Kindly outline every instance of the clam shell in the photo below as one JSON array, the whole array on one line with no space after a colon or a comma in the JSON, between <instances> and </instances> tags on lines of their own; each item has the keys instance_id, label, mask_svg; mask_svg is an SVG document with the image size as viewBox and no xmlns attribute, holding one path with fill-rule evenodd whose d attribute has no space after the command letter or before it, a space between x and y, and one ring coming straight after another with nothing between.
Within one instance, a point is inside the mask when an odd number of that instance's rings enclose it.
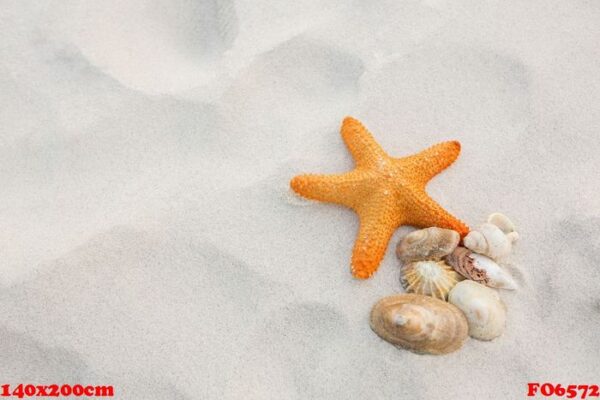
<instances>
[{"instance_id":1,"label":"clam shell","mask_svg":"<svg viewBox=\"0 0 600 400\"><path fill-rule=\"evenodd\" d=\"M447 298L449 292L455 284L464 278L442 261L431 261L419 261L410 263L403 266L401 272L401 284L408 292L430 296L443 300Z\"/></svg>"},{"instance_id":2,"label":"clam shell","mask_svg":"<svg viewBox=\"0 0 600 400\"><path fill-rule=\"evenodd\" d=\"M490 223L484 223L474 230L468 233L463 240L464 245L472 251L489 257L493 259L499 259L508 255L512 249L512 238L510 238L501 230L497 226Z\"/></svg>"},{"instance_id":3,"label":"clam shell","mask_svg":"<svg viewBox=\"0 0 600 400\"><path fill-rule=\"evenodd\" d=\"M501 335L504 330L506 319L506 308L496 291L473 281L465 280L456 285L451 291L449 295L449 302L459 308L464 314L468 322L470 336L480 340L491 340Z\"/></svg>"},{"instance_id":4,"label":"clam shell","mask_svg":"<svg viewBox=\"0 0 600 400\"><path fill-rule=\"evenodd\" d=\"M370 317L370 325L373 331L383 339L397 346L419 353L444 354L452 352L460 348L468 336L468 323L462 312L456 307L448 303L430 297L412 294L401 294L383 298L373 306Z\"/></svg>"},{"instance_id":5,"label":"clam shell","mask_svg":"<svg viewBox=\"0 0 600 400\"><path fill-rule=\"evenodd\" d=\"M471 252L469 249L460 246L455 249L453 253L449 255L445 258L446 263L461 275L466 278L487 286L504 289L513 290L517 288L517 286L511 275L491 259L482 255Z\"/></svg>"},{"instance_id":6,"label":"clam shell","mask_svg":"<svg viewBox=\"0 0 600 400\"><path fill-rule=\"evenodd\" d=\"M458 232L452 230L433 227L412 232L404 237L397 246L396 253L399 259L404 263L422 260L438 260L451 253L458 244L460 240L460 236Z\"/></svg>"}]
</instances>

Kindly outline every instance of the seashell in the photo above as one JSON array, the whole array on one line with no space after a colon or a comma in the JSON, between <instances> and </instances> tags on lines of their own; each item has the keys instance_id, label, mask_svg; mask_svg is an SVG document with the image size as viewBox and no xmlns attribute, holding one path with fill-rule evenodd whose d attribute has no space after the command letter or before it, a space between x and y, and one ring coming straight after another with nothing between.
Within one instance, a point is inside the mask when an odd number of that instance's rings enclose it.
<instances>
[{"instance_id":1,"label":"seashell","mask_svg":"<svg viewBox=\"0 0 600 400\"><path fill-rule=\"evenodd\" d=\"M496 226L501 230L507 235L514 238L513 243L518 237L518 233L516 232L516 228L513 222L506 216L500 213L493 213L488 216L487 222L492 224Z\"/></svg>"},{"instance_id":2,"label":"seashell","mask_svg":"<svg viewBox=\"0 0 600 400\"><path fill-rule=\"evenodd\" d=\"M517 286L510 274L503 269L491 259L479 254L473 253L468 249L460 246L455 249L453 253L449 255L445 258L446 263L461 275L466 278L485 285L497 288L512 290L516 289Z\"/></svg>"},{"instance_id":3,"label":"seashell","mask_svg":"<svg viewBox=\"0 0 600 400\"><path fill-rule=\"evenodd\" d=\"M497 226L490 223L484 223L474 230L468 233L463 240L464 246L477 253L482 254L494 259L503 258L511 252L512 248L512 238L510 238L501 230Z\"/></svg>"},{"instance_id":4,"label":"seashell","mask_svg":"<svg viewBox=\"0 0 600 400\"><path fill-rule=\"evenodd\" d=\"M434 227L417 230L405 236L399 243L396 250L397 257L404 263L422 260L438 260L452 252L456 247L460 241L460 237L459 233L453 230L445 229Z\"/></svg>"},{"instance_id":5,"label":"seashell","mask_svg":"<svg viewBox=\"0 0 600 400\"><path fill-rule=\"evenodd\" d=\"M466 278L477 282L486 285L488 284L490 279L487 275L486 271L476 267L474 259L469 256L473 253L468 249L463 247L457 247L453 252L445 258L446 263L461 275Z\"/></svg>"},{"instance_id":6,"label":"seashell","mask_svg":"<svg viewBox=\"0 0 600 400\"><path fill-rule=\"evenodd\" d=\"M510 241L512 243L516 242L519 238L519 234L516 232L511 232L506 234L507 237Z\"/></svg>"},{"instance_id":7,"label":"seashell","mask_svg":"<svg viewBox=\"0 0 600 400\"><path fill-rule=\"evenodd\" d=\"M504 329L506 320L506 308L496 291L470 280L465 280L456 285L451 291L449 295L449 302L459 308L464 314L468 322L469 330L469 335L474 338L482 340L491 340L501 335Z\"/></svg>"},{"instance_id":8,"label":"seashell","mask_svg":"<svg viewBox=\"0 0 600 400\"><path fill-rule=\"evenodd\" d=\"M383 298L373 306L370 317L370 325L372 330L383 339L395 345L418 353L445 354L459 349L468 337L468 323L464 314L456 307L443 301L430 297L413 294L401 294Z\"/></svg>"},{"instance_id":9,"label":"seashell","mask_svg":"<svg viewBox=\"0 0 600 400\"><path fill-rule=\"evenodd\" d=\"M407 264L402 267L401 274L401 285L409 292L431 296L443 300L447 298L449 292L455 284L464 278L442 261L436 261L430 260L428 261L419 261Z\"/></svg>"}]
</instances>

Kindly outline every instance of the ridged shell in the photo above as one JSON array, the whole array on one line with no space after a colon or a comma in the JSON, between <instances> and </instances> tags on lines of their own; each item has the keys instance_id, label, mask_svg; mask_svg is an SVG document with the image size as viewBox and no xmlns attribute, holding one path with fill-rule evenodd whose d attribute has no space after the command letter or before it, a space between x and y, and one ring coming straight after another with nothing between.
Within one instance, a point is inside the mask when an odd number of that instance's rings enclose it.
<instances>
[{"instance_id":1,"label":"ridged shell","mask_svg":"<svg viewBox=\"0 0 600 400\"><path fill-rule=\"evenodd\" d=\"M468 322L470 336L480 340L491 340L501 335L504 330L506 319L506 308L496 291L473 281L466 280L456 285L451 291L449 297L449 302L459 308L464 314Z\"/></svg>"},{"instance_id":2,"label":"ridged shell","mask_svg":"<svg viewBox=\"0 0 600 400\"><path fill-rule=\"evenodd\" d=\"M449 292L463 277L453 270L453 268L441 261L417 261L403 266L401 272L401 284L408 292L430 296L443 300L447 298Z\"/></svg>"},{"instance_id":3,"label":"ridged shell","mask_svg":"<svg viewBox=\"0 0 600 400\"><path fill-rule=\"evenodd\" d=\"M452 230L433 227L412 232L404 237L397 246L396 253L399 259L404 263L423 260L438 260L451 253L458 244L460 240L460 236L458 232Z\"/></svg>"},{"instance_id":4,"label":"ridged shell","mask_svg":"<svg viewBox=\"0 0 600 400\"><path fill-rule=\"evenodd\" d=\"M373 331L383 339L397 346L419 353L444 354L452 352L460 348L468 336L468 323L463 313L456 307L448 303L430 297L412 294L401 294L383 298L373 306L370 317L370 325Z\"/></svg>"},{"instance_id":5,"label":"ridged shell","mask_svg":"<svg viewBox=\"0 0 600 400\"><path fill-rule=\"evenodd\" d=\"M518 288L512 277L494 261L482 255L473 253L468 249L460 246L455 249L453 253L449 255L445 258L446 263L461 275L466 278L487 286L504 289L513 290Z\"/></svg>"},{"instance_id":6,"label":"ridged shell","mask_svg":"<svg viewBox=\"0 0 600 400\"><path fill-rule=\"evenodd\" d=\"M506 256L512 251L512 240L501 230L497 226L490 223L484 223L474 230L468 233L463 240L464 245L472 251L489 257L493 259L498 259Z\"/></svg>"}]
</instances>

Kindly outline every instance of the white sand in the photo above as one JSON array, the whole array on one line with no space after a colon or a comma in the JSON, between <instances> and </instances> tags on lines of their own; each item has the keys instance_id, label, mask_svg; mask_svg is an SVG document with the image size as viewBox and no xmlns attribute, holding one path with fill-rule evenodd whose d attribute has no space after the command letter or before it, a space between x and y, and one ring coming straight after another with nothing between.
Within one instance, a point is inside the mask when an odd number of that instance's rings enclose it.
<instances>
[{"instance_id":1,"label":"white sand","mask_svg":"<svg viewBox=\"0 0 600 400\"><path fill-rule=\"evenodd\" d=\"M112 383L121 399L524 399L528 382L600 384L600 201L598 195L600 163L600 4L592 1L355 1L181 0L77 1L0 1L0 376L3 383ZM429 184L430 195L473 226L497 210L515 219L522 237L512 261L519 291L501 294L509 309L506 334L489 344L470 339L460 351L444 357L419 356L382 342L368 327L369 308L380 297L401 291L393 248L406 227L395 235L377 275L368 281L352 280L348 265L358 219L349 211L335 206L299 201L288 193L288 179L300 172L342 172L353 165L339 135L339 125L346 114L362 119L390 155L407 155L444 139L460 139L464 149L457 163Z\"/></svg>"}]
</instances>

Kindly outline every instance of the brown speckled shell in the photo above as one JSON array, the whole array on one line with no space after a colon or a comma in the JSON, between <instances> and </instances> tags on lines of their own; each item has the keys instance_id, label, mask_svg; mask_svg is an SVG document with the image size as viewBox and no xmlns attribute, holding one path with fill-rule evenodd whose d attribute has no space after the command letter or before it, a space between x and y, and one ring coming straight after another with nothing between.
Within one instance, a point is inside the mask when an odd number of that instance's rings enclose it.
<instances>
[{"instance_id":1,"label":"brown speckled shell","mask_svg":"<svg viewBox=\"0 0 600 400\"><path fill-rule=\"evenodd\" d=\"M489 279L486 274L486 271L477 268L474 260L469 256L473 253L469 249L459 246L449 255L445 257L446 263L452 267L457 272L466 278L486 285L489 283Z\"/></svg>"},{"instance_id":2,"label":"brown speckled shell","mask_svg":"<svg viewBox=\"0 0 600 400\"><path fill-rule=\"evenodd\" d=\"M418 353L443 354L452 352L460 348L468 336L468 323L464 314L456 307L450 303L427 296L412 294L401 294L387 297L380 300L373 306L370 317L370 325L373 331L383 339L395 345Z\"/></svg>"},{"instance_id":3,"label":"brown speckled shell","mask_svg":"<svg viewBox=\"0 0 600 400\"><path fill-rule=\"evenodd\" d=\"M459 243L460 237L459 233L453 230L435 227L431 227L411 232L398 243L396 250L397 257L404 263L427 260L439 260L453 251Z\"/></svg>"}]
</instances>

